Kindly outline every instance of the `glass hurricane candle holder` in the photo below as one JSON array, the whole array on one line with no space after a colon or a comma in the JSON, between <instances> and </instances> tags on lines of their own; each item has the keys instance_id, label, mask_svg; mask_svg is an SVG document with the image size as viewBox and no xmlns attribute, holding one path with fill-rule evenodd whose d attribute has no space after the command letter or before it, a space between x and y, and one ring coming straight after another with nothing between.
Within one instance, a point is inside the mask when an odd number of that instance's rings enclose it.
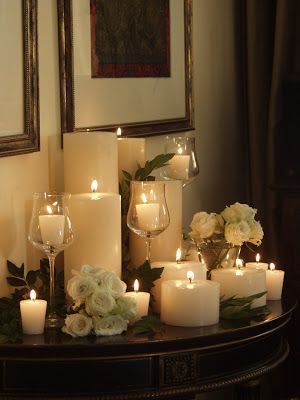
<instances>
[{"instance_id":1,"label":"glass hurricane candle holder","mask_svg":"<svg viewBox=\"0 0 300 400\"><path fill-rule=\"evenodd\" d=\"M182 180L184 186L190 183L199 173L199 169L196 152L195 145L195 138L187 136L185 137L170 137L166 136L165 153L175 153L174 157L168 162L168 164L164 170L164 178L172 180Z\"/></svg>"},{"instance_id":2,"label":"glass hurricane candle holder","mask_svg":"<svg viewBox=\"0 0 300 400\"><path fill-rule=\"evenodd\" d=\"M71 194L65 193L59 193L41 192L33 194L33 207L28 236L29 241L37 248L45 253L49 260L50 271L49 310L46 320L45 327L47 328L60 326L62 322L55 310L55 270L54 268L56 255L72 243L74 237L70 220L68 206L68 200Z\"/></svg>"},{"instance_id":3,"label":"glass hurricane candle holder","mask_svg":"<svg viewBox=\"0 0 300 400\"><path fill-rule=\"evenodd\" d=\"M146 252L146 260L150 261L151 240L160 234L168 227L170 220L165 194L165 184L160 181L132 181L130 189L130 203L127 218L127 225L133 232L140 236L145 238L147 247Z\"/></svg>"}]
</instances>

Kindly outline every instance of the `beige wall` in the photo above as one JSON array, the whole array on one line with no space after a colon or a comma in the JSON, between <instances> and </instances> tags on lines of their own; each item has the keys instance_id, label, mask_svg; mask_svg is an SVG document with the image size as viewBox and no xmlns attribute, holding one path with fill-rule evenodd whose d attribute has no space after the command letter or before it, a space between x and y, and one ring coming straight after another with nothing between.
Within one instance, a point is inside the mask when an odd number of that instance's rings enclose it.
<instances>
[{"instance_id":1,"label":"beige wall","mask_svg":"<svg viewBox=\"0 0 300 400\"><path fill-rule=\"evenodd\" d=\"M241 166L239 104L239 100L234 82L236 71L234 63L234 45L233 0L194 0L193 21L195 120L198 156L200 167L200 177L184 190L184 206L185 224L187 225L193 213L201 208L208 210L218 210L228 203L240 199L241 189ZM27 242L27 233L30 214L32 192L50 189L63 190L62 166L63 156L60 146L60 126L56 2L55 0L38 0L39 34L40 113L41 135L41 152L26 155L0 158L0 180L1 184L0 205L0 297L8 291L5 281L7 258L18 264L24 261L30 268L37 267L40 255ZM150 158L164 149L164 137L147 138L147 153Z\"/></svg>"}]
</instances>

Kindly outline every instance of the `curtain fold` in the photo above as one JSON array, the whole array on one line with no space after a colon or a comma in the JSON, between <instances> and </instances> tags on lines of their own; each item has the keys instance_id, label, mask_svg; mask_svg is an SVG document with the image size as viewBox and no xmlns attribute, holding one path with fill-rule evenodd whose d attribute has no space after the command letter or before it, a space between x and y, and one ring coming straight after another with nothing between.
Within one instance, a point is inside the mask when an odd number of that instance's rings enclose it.
<instances>
[{"instance_id":1,"label":"curtain fold","mask_svg":"<svg viewBox=\"0 0 300 400\"><path fill-rule=\"evenodd\" d=\"M258 215L264 228L265 236L263 243L263 249L266 256L278 257L277 218L276 206L277 202L276 193L271 189L276 182L275 164L281 161L275 158L275 144L280 133L279 129L282 117L282 92L284 79L292 72L297 60L296 22L300 23L299 14L300 7L297 0L246 0L244 9L245 65L245 73L246 83L245 87L249 160L248 188L249 202L259 210Z\"/></svg>"}]
</instances>

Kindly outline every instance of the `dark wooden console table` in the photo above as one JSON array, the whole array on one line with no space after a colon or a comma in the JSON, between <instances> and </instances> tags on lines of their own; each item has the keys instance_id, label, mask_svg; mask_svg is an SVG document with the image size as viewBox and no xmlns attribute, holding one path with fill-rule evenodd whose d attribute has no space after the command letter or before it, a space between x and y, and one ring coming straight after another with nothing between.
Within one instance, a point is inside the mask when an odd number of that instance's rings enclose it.
<instances>
[{"instance_id":1,"label":"dark wooden console table","mask_svg":"<svg viewBox=\"0 0 300 400\"><path fill-rule=\"evenodd\" d=\"M289 347L283 335L283 329L290 319L295 305L295 301L287 300L269 302L272 313L262 320L258 321L239 322L234 326L226 321L214 326L199 328L182 328L168 326L164 334L151 337L133 335L129 330L125 336L74 338L55 331L46 332L45 335L24 337L22 343L0 345L0 399L91 399L95 400L166 399L176 399L192 398L198 393L219 389L227 386L255 380L274 369L287 358ZM247 393L247 399L255 398Z\"/></svg>"}]
</instances>

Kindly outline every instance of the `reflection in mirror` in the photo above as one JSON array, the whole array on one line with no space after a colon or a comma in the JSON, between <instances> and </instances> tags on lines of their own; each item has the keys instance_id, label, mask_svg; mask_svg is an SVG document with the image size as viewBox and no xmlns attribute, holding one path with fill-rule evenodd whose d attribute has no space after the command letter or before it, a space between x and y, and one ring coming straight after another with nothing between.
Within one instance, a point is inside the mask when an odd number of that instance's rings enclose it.
<instances>
[{"instance_id":1,"label":"reflection in mirror","mask_svg":"<svg viewBox=\"0 0 300 400\"><path fill-rule=\"evenodd\" d=\"M38 82L37 27L37 0L1 0L0 5L0 14L1 18L0 31L0 44L2 59L7 61L0 64L0 83L1 87L0 100L0 156L4 156L20 154L31 152L39 150L39 105Z\"/></svg>"}]
</instances>

